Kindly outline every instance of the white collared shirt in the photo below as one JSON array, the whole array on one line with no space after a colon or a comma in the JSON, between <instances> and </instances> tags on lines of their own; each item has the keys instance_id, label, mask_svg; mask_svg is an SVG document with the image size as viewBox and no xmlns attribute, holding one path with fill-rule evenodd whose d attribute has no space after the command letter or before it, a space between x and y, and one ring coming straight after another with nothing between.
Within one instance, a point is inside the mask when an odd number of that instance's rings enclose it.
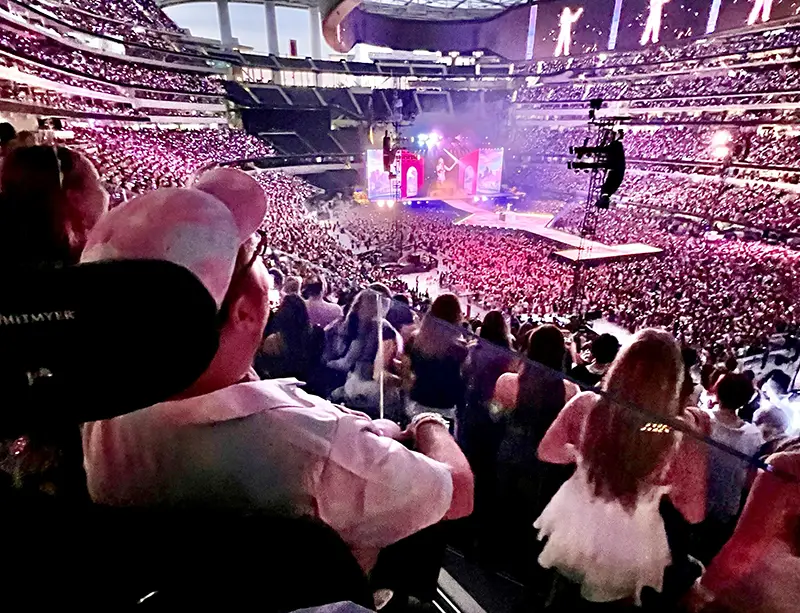
<instances>
[{"instance_id":1,"label":"white collared shirt","mask_svg":"<svg viewBox=\"0 0 800 613\"><path fill-rule=\"evenodd\" d=\"M453 488L450 471L445 465L410 450L390 438L382 437L366 415L341 408L298 389L293 379L238 384L201 397L162 403L115 419L84 424L83 443L90 495L95 501L112 505L196 505L279 510L318 517L335 529L352 548L364 568L369 568L380 549L441 520L450 507Z\"/></svg>"}]
</instances>

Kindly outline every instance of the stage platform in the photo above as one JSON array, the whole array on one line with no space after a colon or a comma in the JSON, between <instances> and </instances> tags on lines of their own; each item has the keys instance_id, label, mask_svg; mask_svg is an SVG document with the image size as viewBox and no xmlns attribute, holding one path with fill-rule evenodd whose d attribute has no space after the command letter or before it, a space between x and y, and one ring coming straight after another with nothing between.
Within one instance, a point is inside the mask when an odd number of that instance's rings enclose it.
<instances>
[{"instance_id":1,"label":"stage platform","mask_svg":"<svg viewBox=\"0 0 800 613\"><path fill-rule=\"evenodd\" d=\"M570 262L577 262L581 243L580 237L560 230L547 227L554 215L535 213L506 213L506 220L501 220L496 212L487 210L476 203L460 200L445 200L446 205L471 214L457 223L467 225L500 228L525 231L570 248L554 252L555 256ZM584 250L580 255L580 261L591 263L598 263L612 260L655 255L662 252L662 249L641 243L617 245L606 245L600 242L586 240L584 244Z\"/></svg>"}]
</instances>

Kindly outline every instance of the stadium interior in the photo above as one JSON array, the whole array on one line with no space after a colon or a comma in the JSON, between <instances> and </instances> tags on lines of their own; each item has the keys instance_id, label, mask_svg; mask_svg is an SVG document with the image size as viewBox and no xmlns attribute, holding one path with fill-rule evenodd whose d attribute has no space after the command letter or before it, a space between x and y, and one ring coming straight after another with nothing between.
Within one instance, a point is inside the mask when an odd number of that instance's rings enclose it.
<instances>
[{"instance_id":1,"label":"stadium interior","mask_svg":"<svg viewBox=\"0 0 800 613\"><path fill-rule=\"evenodd\" d=\"M343 612L518 613L531 611L784 612L800 610L800 6L795 0L258 0L266 14L266 54L239 43L231 26L232 0L215 0L219 39L198 36L171 18L169 9L195 0L0 0L0 213L6 233L0 307L0 484L7 536L7 600L12 606L242 610ZM275 5L308 10L312 53L306 58L279 48Z\"/></svg>"}]
</instances>

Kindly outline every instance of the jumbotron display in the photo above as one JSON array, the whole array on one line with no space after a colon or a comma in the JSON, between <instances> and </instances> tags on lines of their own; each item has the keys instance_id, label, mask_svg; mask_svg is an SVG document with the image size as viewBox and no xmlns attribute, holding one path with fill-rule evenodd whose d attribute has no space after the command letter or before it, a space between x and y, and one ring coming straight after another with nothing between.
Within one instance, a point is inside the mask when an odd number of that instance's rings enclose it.
<instances>
[{"instance_id":1,"label":"jumbotron display","mask_svg":"<svg viewBox=\"0 0 800 613\"><path fill-rule=\"evenodd\" d=\"M480 148L458 158L445 148L431 156L404 150L397 152L390 171L385 170L382 150L374 149L367 150L365 157L366 161L367 194L371 201L384 200L440 199L498 195L501 191L502 185L504 148Z\"/></svg>"},{"instance_id":2,"label":"jumbotron display","mask_svg":"<svg viewBox=\"0 0 800 613\"><path fill-rule=\"evenodd\" d=\"M468 13L459 21L450 16L455 10L442 20L424 21L402 13L392 16L378 9L376 3L364 3L347 14L337 30L336 46L344 52L361 41L397 49L440 49L467 52L484 49L510 59L536 59L573 56L612 50L632 50L653 45L668 44L689 38L797 17L798 6L795 0L553 0L511 7L479 19Z\"/></svg>"}]
</instances>

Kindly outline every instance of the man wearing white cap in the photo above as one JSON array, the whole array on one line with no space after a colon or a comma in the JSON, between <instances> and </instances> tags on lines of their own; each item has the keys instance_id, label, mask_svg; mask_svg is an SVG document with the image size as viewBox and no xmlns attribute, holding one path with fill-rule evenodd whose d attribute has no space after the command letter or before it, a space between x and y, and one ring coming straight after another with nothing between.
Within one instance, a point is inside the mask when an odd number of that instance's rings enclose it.
<instances>
[{"instance_id":1,"label":"man wearing white cap","mask_svg":"<svg viewBox=\"0 0 800 613\"><path fill-rule=\"evenodd\" d=\"M269 276L258 254L264 243L253 240L266 212L266 201L260 186L246 174L227 168L208 171L191 189L164 189L136 198L105 215L90 235L82 261L114 259L166 259L190 269L203 283L220 306L220 343L216 356L203 375L178 398L114 419L84 425L83 437L89 492L95 501L113 505L186 505L270 509L318 517L339 532L366 570L372 566L380 549L437 522L467 516L472 510L473 479L469 465L445 427L434 415L420 418L404 433L381 428L361 413L349 412L302 391L294 381L246 381L268 317ZM387 434L413 440L419 452L410 451Z\"/></svg>"}]
</instances>

